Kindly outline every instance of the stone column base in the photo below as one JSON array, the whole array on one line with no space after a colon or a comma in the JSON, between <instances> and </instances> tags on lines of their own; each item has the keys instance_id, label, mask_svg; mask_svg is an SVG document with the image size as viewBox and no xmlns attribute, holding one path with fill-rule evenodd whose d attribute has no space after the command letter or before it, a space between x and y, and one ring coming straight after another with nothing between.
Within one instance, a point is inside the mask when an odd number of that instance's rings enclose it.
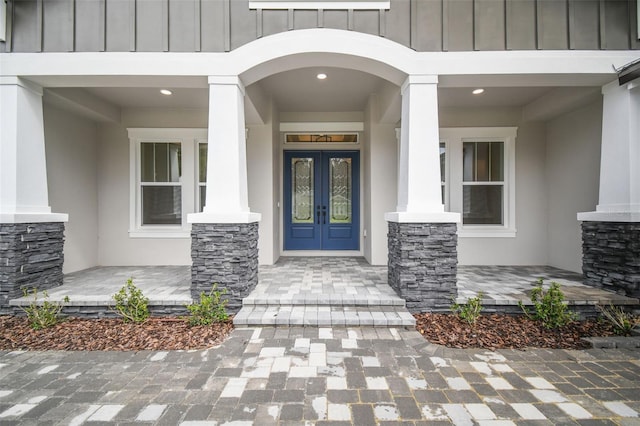
<instances>
[{"instance_id":1,"label":"stone column base","mask_svg":"<svg viewBox=\"0 0 640 426\"><path fill-rule=\"evenodd\" d=\"M219 289L226 289L228 302L227 309L228 313L237 313L242 306L242 299L247 296L256 286L258 282L258 222L252 223L232 224L192 223L191 239L192 275L191 294L194 300L198 300L201 292L209 293L213 284L217 284Z\"/></svg>"},{"instance_id":2,"label":"stone column base","mask_svg":"<svg viewBox=\"0 0 640 426\"><path fill-rule=\"evenodd\" d=\"M8 305L10 299L21 297L24 289L33 289L44 290L63 285L63 274L62 270L64 258L63 252L64 242L64 222L45 222L43 223L30 223L0 224L0 312Z\"/></svg>"},{"instance_id":3,"label":"stone column base","mask_svg":"<svg viewBox=\"0 0 640 426\"><path fill-rule=\"evenodd\" d=\"M583 257L583 264L584 284L606 289L631 297L640 298L640 222L606 222L584 221L582 225Z\"/></svg>"},{"instance_id":4,"label":"stone column base","mask_svg":"<svg viewBox=\"0 0 640 426\"><path fill-rule=\"evenodd\" d=\"M457 225L453 223L403 223L389 222L388 245L388 283L406 302L407 309L413 313L449 310L453 300L457 297Z\"/></svg>"}]
</instances>

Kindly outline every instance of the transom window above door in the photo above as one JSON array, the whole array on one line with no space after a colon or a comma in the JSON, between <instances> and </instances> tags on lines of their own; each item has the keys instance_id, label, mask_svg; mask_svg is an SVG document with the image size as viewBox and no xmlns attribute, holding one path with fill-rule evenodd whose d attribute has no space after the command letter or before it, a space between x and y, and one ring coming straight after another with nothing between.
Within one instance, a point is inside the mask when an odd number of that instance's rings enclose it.
<instances>
[{"instance_id":1,"label":"transom window above door","mask_svg":"<svg viewBox=\"0 0 640 426\"><path fill-rule=\"evenodd\" d=\"M359 142L358 137L358 133L287 133L285 136L285 143L351 143L356 144Z\"/></svg>"}]
</instances>

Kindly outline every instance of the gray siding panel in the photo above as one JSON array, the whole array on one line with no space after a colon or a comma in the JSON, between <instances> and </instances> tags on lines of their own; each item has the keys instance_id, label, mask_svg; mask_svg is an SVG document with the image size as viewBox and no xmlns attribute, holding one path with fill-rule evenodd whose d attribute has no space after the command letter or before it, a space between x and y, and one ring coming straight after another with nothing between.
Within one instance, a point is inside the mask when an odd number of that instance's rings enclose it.
<instances>
[{"instance_id":1,"label":"gray siding panel","mask_svg":"<svg viewBox=\"0 0 640 426\"><path fill-rule=\"evenodd\" d=\"M473 50L473 45L474 25L473 21L474 13L474 4L473 0L457 0L448 2L448 12L444 18L448 22L444 23L447 27L446 33L447 39L447 46L444 46L445 50L452 51L469 51Z\"/></svg>"},{"instance_id":2,"label":"gray siding panel","mask_svg":"<svg viewBox=\"0 0 640 426\"><path fill-rule=\"evenodd\" d=\"M220 52L225 50L225 40L229 31L225 31L225 20L228 24L229 19L228 10L225 6L226 0L205 0L201 2L201 50L211 52Z\"/></svg>"},{"instance_id":3,"label":"gray siding panel","mask_svg":"<svg viewBox=\"0 0 640 426\"><path fill-rule=\"evenodd\" d=\"M294 13L294 29L303 29L318 28L318 16L319 12L314 10L295 10Z\"/></svg>"},{"instance_id":4,"label":"gray siding panel","mask_svg":"<svg viewBox=\"0 0 640 426\"><path fill-rule=\"evenodd\" d=\"M250 10L248 6L248 0L230 0L230 18L231 44L230 48L234 49L250 42L257 38L257 14L256 10Z\"/></svg>"},{"instance_id":5,"label":"gray siding panel","mask_svg":"<svg viewBox=\"0 0 640 426\"><path fill-rule=\"evenodd\" d=\"M581 50L596 50L600 48L599 43L599 0L570 0L569 18L570 26L570 48Z\"/></svg>"},{"instance_id":6,"label":"gray siding panel","mask_svg":"<svg viewBox=\"0 0 640 426\"><path fill-rule=\"evenodd\" d=\"M505 4L504 0L475 0L474 50L505 50Z\"/></svg>"},{"instance_id":7,"label":"gray siding panel","mask_svg":"<svg viewBox=\"0 0 640 426\"><path fill-rule=\"evenodd\" d=\"M359 10L353 11L353 29L358 32L365 33L373 35L380 35L380 16L379 11Z\"/></svg>"},{"instance_id":8,"label":"gray siding panel","mask_svg":"<svg viewBox=\"0 0 640 426\"><path fill-rule=\"evenodd\" d=\"M286 10L264 10L262 13L262 35L265 36L287 31L288 29L288 18L289 12Z\"/></svg>"},{"instance_id":9,"label":"gray siding panel","mask_svg":"<svg viewBox=\"0 0 640 426\"><path fill-rule=\"evenodd\" d=\"M604 15L604 43L603 48L608 49L629 49L629 35L630 13L629 2L625 0L608 0L605 2ZM637 11L633 10L634 14Z\"/></svg>"},{"instance_id":10,"label":"gray siding panel","mask_svg":"<svg viewBox=\"0 0 640 426\"><path fill-rule=\"evenodd\" d=\"M506 29L507 33L506 37L508 50L535 50L537 45L536 38L536 4L535 0L507 0L506 7Z\"/></svg>"},{"instance_id":11,"label":"gray siding panel","mask_svg":"<svg viewBox=\"0 0 640 426\"><path fill-rule=\"evenodd\" d=\"M441 51L443 48L443 28L442 24L443 6L441 1L429 1L413 0L412 8L412 14L415 10L415 25L416 27L414 31L415 37L412 41L413 47L419 51Z\"/></svg>"},{"instance_id":12,"label":"gray siding panel","mask_svg":"<svg viewBox=\"0 0 640 426\"><path fill-rule=\"evenodd\" d=\"M406 46L409 46L411 42L411 4L410 0L392 0L390 10L383 12L385 15L384 21L386 26L385 31L385 36L391 40Z\"/></svg>"},{"instance_id":13,"label":"gray siding panel","mask_svg":"<svg viewBox=\"0 0 640 426\"><path fill-rule=\"evenodd\" d=\"M105 48L105 0L76 0L75 39L75 50L88 52L103 51Z\"/></svg>"},{"instance_id":14,"label":"gray siding panel","mask_svg":"<svg viewBox=\"0 0 640 426\"><path fill-rule=\"evenodd\" d=\"M199 0L182 0L178 1L169 1L169 51L192 52L199 50L199 39L200 35L199 26L200 18L199 7Z\"/></svg>"},{"instance_id":15,"label":"gray siding panel","mask_svg":"<svg viewBox=\"0 0 640 426\"><path fill-rule=\"evenodd\" d=\"M44 14L43 21L43 51L56 52L65 52L74 50L74 4L73 0L47 0L43 2Z\"/></svg>"},{"instance_id":16,"label":"gray siding panel","mask_svg":"<svg viewBox=\"0 0 640 426\"><path fill-rule=\"evenodd\" d=\"M538 49L561 50L568 49L568 27L567 4L566 0L538 0Z\"/></svg>"},{"instance_id":17,"label":"gray siding panel","mask_svg":"<svg viewBox=\"0 0 640 426\"><path fill-rule=\"evenodd\" d=\"M135 5L133 0L107 0L106 11L106 47L107 51L129 51L135 49L135 33L133 28L131 15L135 16Z\"/></svg>"},{"instance_id":18,"label":"gray siding panel","mask_svg":"<svg viewBox=\"0 0 640 426\"><path fill-rule=\"evenodd\" d=\"M390 10L249 10L249 0L13 0L8 3L7 42L0 44L0 51L30 52L49 51L173 51L186 52L209 51L229 51L261 37L290 30L319 27L355 31L384 37L419 51L441 51L563 49L591 50L596 49L640 49L637 31L636 0L390 0Z\"/></svg>"},{"instance_id":19,"label":"gray siding panel","mask_svg":"<svg viewBox=\"0 0 640 426\"><path fill-rule=\"evenodd\" d=\"M41 33L42 26L40 20L42 17L40 8L37 0L19 0L14 2L13 25L14 29L13 36L13 51L18 52L36 52L41 51L42 36Z\"/></svg>"},{"instance_id":20,"label":"gray siding panel","mask_svg":"<svg viewBox=\"0 0 640 426\"><path fill-rule=\"evenodd\" d=\"M165 42L167 22L167 18L165 8L167 0L136 0L136 51L156 52L165 50Z\"/></svg>"},{"instance_id":21,"label":"gray siding panel","mask_svg":"<svg viewBox=\"0 0 640 426\"><path fill-rule=\"evenodd\" d=\"M323 14L324 28L340 29L347 30L348 28L348 11L330 10L325 10Z\"/></svg>"}]
</instances>

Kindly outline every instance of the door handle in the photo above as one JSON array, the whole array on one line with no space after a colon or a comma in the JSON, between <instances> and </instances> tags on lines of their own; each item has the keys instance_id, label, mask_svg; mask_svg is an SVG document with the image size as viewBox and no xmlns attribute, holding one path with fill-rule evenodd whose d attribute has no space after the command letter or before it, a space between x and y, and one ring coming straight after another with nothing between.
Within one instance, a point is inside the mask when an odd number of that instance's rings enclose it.
<instances>
[{"instance_id":1,"label":"door handle","mask_svg":"<svg viewBox=\"0 0 640 426\"><path fill-rule=\"evenodd\" d=\"M317 213L316 211L317 217L317 224L320 224L320 207L321 206L317 205Z\"/></svg>"},{"instance_id":2,"label":"door handle","mask_svg":"<svg viewBox=\"0 0 640 426\"><path fill-rule=\"evenodd\" d=\"M326 224L326 214L327 214L326 210L326 206L322 206L322 212L323 220L323 224Z\"/></svg>"}]
</instances>

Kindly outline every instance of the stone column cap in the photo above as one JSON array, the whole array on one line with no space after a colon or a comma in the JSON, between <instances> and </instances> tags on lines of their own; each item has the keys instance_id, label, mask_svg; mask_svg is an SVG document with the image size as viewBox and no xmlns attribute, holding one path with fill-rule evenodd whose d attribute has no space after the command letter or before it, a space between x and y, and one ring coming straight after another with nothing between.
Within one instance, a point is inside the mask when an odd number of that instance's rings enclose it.
<instances>
[{"instance_id":1,"label":"stone column cap","mask_svg":"<svg viewBox=\"0 0 640 426\"><path fill-rule=\"evenodd\" d=\"M461 223L461 217L460 213L450 212L389 212L385 214L385 220L389 222L406 223Z\"/></svg>"},{"instance_id":2,"label":"stone column cap","mask_svg":"<svg viewBox=\"0 0 640 426\"><path fill-rule=\"evenodd\" d=\"M604 211L594 211L592 212L582 212L577 214L577 220L580 221L605 222L628 222L626 223L640 222L640 211L628 211L624 212Z\"/></svg>"},{"instance_id":3,"label":"stone column cap","mask_svg":"<svg viewBox=\"0 0 640 426\"><path fill-rule=\"evenodd\" d=\"M8 224L19 223L38 223L61 222L68 222L69 218L69 214L57 213L0 213L0 223Z\"/></svg>"},{"instance_id":4,"label":"stone column cap","mask_svg":"<svg viewBox=\"0 0 640 426\"><path fill-rule=\"evenodd\" d=\"M259 222L261 219L261 214L253 212L231 212L227 213L222 212L218 213L198 213L188 214L187 219L187 223L250 223Z\"/></svg>"}]
</instances>

